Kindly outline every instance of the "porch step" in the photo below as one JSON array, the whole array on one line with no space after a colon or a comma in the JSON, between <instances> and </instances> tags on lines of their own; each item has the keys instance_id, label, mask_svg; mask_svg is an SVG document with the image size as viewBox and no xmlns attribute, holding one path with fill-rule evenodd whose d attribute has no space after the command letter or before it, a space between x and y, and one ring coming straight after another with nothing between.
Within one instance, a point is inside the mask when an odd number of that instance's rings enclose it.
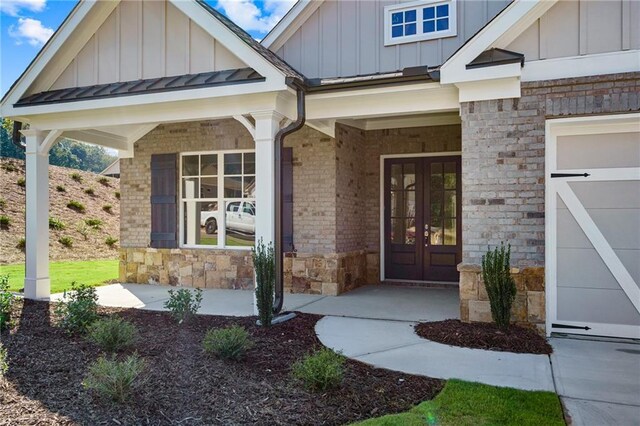
<instances>
[{"instance_id":1,"label":"porch step","mask_svg":"<svg viewBox=\"0 0 640 426\"><path fill-rule=\"evenodd\" d=\"M387 286L406 287L436 288L455 288L459 287L459 282L448 282L426 281L397 280L386 280L381 282L381 285Z\"/></svg>"}]
</instances>

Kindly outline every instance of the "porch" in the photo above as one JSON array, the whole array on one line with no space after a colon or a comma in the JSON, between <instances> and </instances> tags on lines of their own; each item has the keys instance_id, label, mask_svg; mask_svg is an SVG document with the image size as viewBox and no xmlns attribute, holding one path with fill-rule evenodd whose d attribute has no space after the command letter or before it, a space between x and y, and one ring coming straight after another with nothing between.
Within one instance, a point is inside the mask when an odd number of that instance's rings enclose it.
<instances>
[{"instance_id":1,"label":"porch","mask_svg":"<svg viewBox=\"0 0 640 426\"><path fill-rule=\"evenodd\" d=\"M307 294L286 294L284 298L284 311L297 311L322 315L351 317L356 318L415 322L416 321L435 321L459 317L459 300L457 288L433 288L385 285L368 285L354 290L337 297ZM176 287L144 284L114 284L96 288L100 306L132 308L156 311L165 311L164 303L169 297L168 291ZM228 316L254 316L253 290L203 289L203 299L200 314ZM62 294L55 294L50 297L53 301L62 299Z\"/></svg>"}]
</instances>

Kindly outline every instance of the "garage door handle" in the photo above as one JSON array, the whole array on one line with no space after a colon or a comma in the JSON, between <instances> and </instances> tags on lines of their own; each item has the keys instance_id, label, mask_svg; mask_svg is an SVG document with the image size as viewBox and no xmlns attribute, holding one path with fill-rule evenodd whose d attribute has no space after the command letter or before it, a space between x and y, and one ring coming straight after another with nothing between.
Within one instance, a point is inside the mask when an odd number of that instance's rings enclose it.
<instances>
[{"instance_id":1,"label":"garage door handle","mask_svg":"<svg viewBox=\"0 0 640 426\"><path fill-rule=\"evenodd\" d=\"M591 174L585 173L581 173L583 174L577 173L551 173L551 178L555 178L572 177L589 177L590 175Z\"/></svg>"},{"instance_id":2,"label":"garage door handle","mask_svg":"<svg viewBox=\"0 0 640 426\"><path fill-rule=\"evenodd\" d=\"M591 328L587 326L576 326L572 325L560 324L552 323L552 328L567 329L573 329L590 330Z\"/></svg>"}]
</instances>

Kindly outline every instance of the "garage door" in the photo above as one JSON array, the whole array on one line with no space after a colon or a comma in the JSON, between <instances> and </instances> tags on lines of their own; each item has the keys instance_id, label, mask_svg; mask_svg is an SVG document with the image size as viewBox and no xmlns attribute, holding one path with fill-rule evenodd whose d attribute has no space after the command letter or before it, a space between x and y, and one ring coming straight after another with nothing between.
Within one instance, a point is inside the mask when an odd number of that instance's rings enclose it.
<instances>
[{"instance_id":1,"label":"garage door","mask_svg":"<svg viewBox=\"0 0 640 426\"><path fill-rule=\"evenodd\" d=\"M557 332L635 338L640 337L640 114L553 120L547 120L546 155L546 260L548 332Z\"/></svg>"}]
</instances>

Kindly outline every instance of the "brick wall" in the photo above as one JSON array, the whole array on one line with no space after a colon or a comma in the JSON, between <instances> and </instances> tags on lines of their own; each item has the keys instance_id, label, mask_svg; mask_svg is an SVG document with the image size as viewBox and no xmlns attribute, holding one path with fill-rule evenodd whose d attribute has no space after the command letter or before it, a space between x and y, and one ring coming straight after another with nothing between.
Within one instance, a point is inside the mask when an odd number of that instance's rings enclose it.
<instances>
[{"instance_id":1,"label":"brick wall","mask_svg":"<svg viewBox=\"0 0 640 426\"><path fill-rule=\"evenodd\" d=\"M626 74L523 83L521 98L462 103L461 108L462 128L463 218L463 263L477 265L489 245L494 246L505 240L512 244L512 265L519 267L544 265L544 163L545 119L581 115L615 113L639 110L640 73Z\"/></svg>"}]
</instances>

